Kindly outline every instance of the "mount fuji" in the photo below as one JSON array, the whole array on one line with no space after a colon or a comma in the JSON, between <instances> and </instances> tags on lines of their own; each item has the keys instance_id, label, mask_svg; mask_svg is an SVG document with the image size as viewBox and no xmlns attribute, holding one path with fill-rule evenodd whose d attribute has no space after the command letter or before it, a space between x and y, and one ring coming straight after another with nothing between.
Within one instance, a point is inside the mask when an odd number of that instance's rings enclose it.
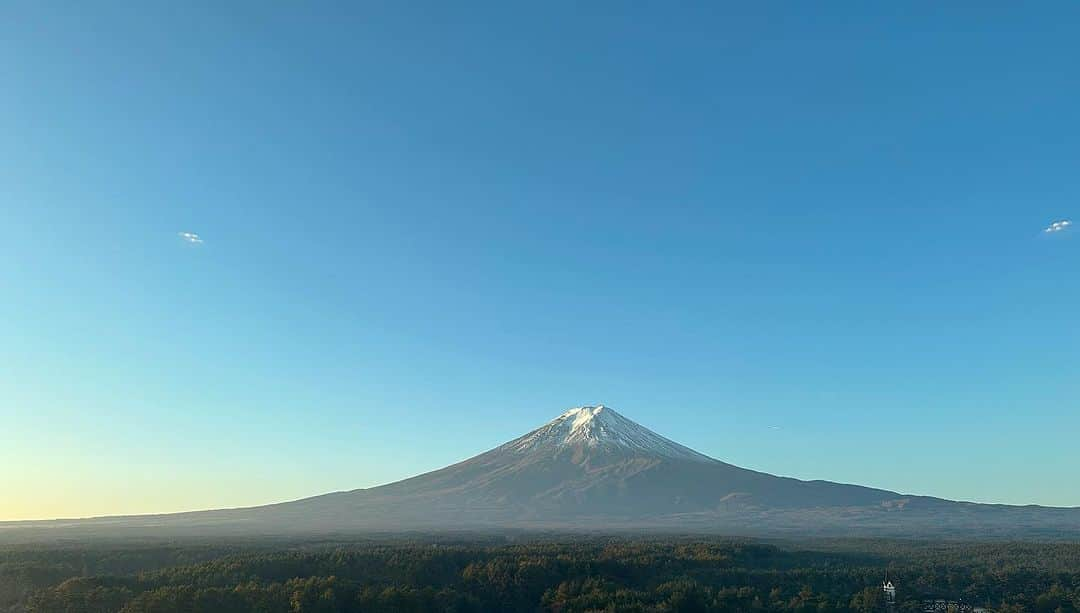
<instances>
[{"instance_id":1,"label":"mount fuji","mask_svg":"<svg viewBox=\"0 0 1080 613\"><path fill-rule=\"evenodd\" d=\"M574 408L523 436L460 463L394 483L260 507L164 515L0 524L0 536L39 534L269 535L332 534L412 531L484 531L510 529L562 531L653 531L792 536L943 536L973 538L1080 539L1080 508L1025 507L968 503L824 481L802 481L741 468L704 455L668 439L601 405Z\"/></svg>"}]
</instances>

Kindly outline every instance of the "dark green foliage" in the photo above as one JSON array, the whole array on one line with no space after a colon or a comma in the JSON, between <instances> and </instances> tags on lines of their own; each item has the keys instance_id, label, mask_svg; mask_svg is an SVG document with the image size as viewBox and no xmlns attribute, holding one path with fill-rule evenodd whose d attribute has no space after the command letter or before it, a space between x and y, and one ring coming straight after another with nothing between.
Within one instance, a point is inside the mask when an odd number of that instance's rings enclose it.
<instances>
[{"instance_id":1,"label":"dark green foliage","mask_svg":"<svg viewBox=\"0 0 1080 613\"><path fill-rule=\"evenodd\" d=\"M794 611L805 613L884 610L880 582L886 571L899 587L898 612L919 611L922 598L959 599L1001 611L1080 612L1080 544L935 544L888 541L822 541L800 545L688 539L642 540L594 538L573 540L537 539L520 542L381 542L317 544L292 543L209 546L44 548L0 551L0 611L95 613L195 613L225 611L270 613L414 611L494 612L499 611Z\"/></svg>"}]
</instances>

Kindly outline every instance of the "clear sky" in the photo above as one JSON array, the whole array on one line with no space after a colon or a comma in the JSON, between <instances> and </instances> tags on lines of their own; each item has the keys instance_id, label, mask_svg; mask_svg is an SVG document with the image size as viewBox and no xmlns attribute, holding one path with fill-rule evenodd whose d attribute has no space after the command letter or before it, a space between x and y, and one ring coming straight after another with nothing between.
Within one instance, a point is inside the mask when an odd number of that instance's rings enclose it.
<instances>
[{"instance_id":1,"label":"clear sky","mask_svg":"<svg viewBox=\"0 0 1080 613\"><path fill-rule=\"evenodd\" d=\"M1080 234L1042 231L1054 220L1080 218L1080 44L1077 2L1018 3L328 2L26 2L0 7L0 488L0 519L156 512L256 504L384 483L461 460L534 428L572 406L601 402L668 437L728 462L774 473L978 501L1080 506L1080 339Z\"/></svg>"}]
</instances>

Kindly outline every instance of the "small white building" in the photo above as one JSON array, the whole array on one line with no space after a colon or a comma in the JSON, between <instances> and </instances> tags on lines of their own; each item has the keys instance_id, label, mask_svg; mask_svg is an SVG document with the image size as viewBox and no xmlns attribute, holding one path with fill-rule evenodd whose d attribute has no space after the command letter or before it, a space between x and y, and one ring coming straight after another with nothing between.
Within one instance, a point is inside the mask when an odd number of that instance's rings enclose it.
<instances>
[{"instance_id":1,"label":"small white building","mask_svg":"<svg viewBox=\"0 0 1080 613\"><path fill-rule=\"evenodd\" d=\"M886 579L882 584L883 590L885 597L887 603L891 604L895 603L896 593L896 589L894 585L890 580Z\"/></svg>"}]
</instances>

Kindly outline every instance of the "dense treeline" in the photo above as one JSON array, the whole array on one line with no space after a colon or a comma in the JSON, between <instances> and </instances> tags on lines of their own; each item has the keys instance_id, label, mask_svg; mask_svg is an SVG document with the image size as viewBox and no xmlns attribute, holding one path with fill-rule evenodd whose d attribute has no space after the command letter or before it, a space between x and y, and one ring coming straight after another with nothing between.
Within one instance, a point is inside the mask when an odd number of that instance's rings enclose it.
<instances>
[{"instance_id":1,"label":"dense treeline","mask_svg":"<svg viewBox=\"0 0 1080 613\"><path fill-rule=\"evenodd\" d=\"M80 547L32 547L28 546L0 549L0 611L19 610L16 606L26 602L30 595L41 589L57 585L66 580L76 577L107 576L132 576L142 572L164 568L190 565L241 552L241 547L190 545L181 546L139 545Z\"/></svg>"},{"instance_id":2,"label":"dense treeline","mask_svg":"<svg viewBox=\"0 0 1080 613\"><path fill-rule=\"evenodd\" d=\"M0 610L55 613L258 611L264 613L377 611L874 611L883 609L880 581L886 572L899 585L898 611L919 611L923 598L953 598L1001 611L1080 612L1080 544L925 544L880 541L822 542L801 545L679 539L662 540L590 539L581 541L533 540L521 543L375 542L313 545L147 546L31 549L0 551Z\"/></svg>"}]
</instances>

